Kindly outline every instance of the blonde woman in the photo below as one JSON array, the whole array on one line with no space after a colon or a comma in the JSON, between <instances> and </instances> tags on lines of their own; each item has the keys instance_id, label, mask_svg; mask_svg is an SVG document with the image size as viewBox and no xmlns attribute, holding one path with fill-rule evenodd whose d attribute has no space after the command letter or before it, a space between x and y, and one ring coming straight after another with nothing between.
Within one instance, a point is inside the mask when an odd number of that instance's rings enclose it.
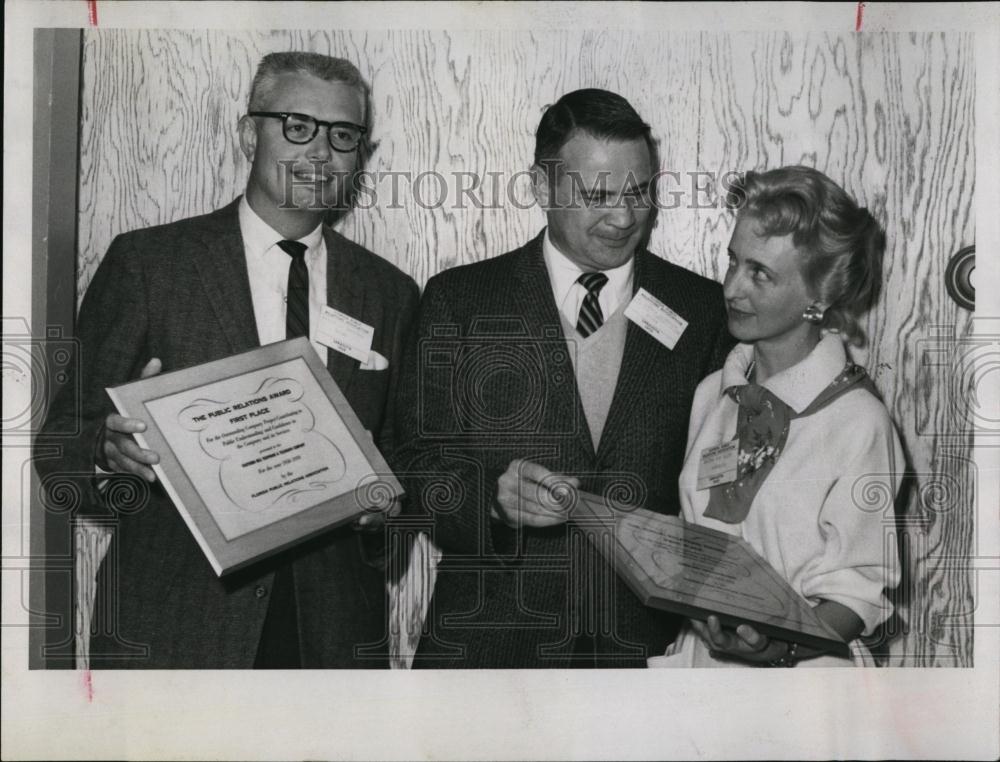
<instances>
[{"instance_id":1,"label":"blonde woman","mask_svg":"<svg viewBox=\"0 0 1000 762\"><path fill-rule=\"evenodd\" d=\"M852 660L765 636L746 622L731 630L714 617L689 623L664 655L649 659L650 666L847 666L873 663L858 638L871 633L892 611L883 591L899 583L895 546L884 535L893 528L882 511L874 512L857 498L865 479L877 478L898 494L904 461L900 443L885 407L864 370L851 361L844 345L864 343L858 319L878 298L885 238L877 222L824 174L805 166L747 173L733 188L738 208L724 287L730 333L739 341L720 370L701 381L694 398L685 463L678 482L684 519L742 537L759 552L851 647ZM699 491L699 473L709 467L703 451L734 440L737 479Z\"/></svg>"}]
</instances>

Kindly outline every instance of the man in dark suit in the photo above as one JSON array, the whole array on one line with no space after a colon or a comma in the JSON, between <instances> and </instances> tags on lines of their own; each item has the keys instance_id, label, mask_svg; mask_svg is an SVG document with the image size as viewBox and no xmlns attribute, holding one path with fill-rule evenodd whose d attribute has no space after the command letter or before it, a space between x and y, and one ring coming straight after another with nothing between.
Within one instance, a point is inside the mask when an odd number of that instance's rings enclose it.
<instances>
[{"instance_id":1,"label":"man in dark suit","mask_svg":"<svg viewBox=\"0 0 1000 762\"><path fill-rule=\"evenodd\" d=\"M289 337L307 334L356 413L381 447L389 440L390 406L404 334L413 319L418 298L416 283L389 263L331 230L324 222L332 207L342 207L358 164L367 122L367 87L357 69L348 61L310 53L275 53L263 58L254 80L247 114L239 122L240 145L252 164L245 196L210 214L117 236L85 294L78 321L79 373L56 400L38 442L63 445L63 458L38 461L43 484L51 489L74 474L84 484L82 511L108 520L115 534L99 574L96 632L90 648L91 667L199 668L384 667L385 612L384 574L363 558L363 526L343 527L220 581L152 471L159 454L140 448L131 435L144 429L143 422L116 415L104 389L139 377L196 365ZM326 304L374 328L372 352L365 364L317 342L316 326ZM66 441L47 434L67 430L77 392L82 406L77 436ZM153 483L145 500L146 490L134 489L136 476ZM133 479L133 489L121 489L122 479ZM131 506L116 500L131 492Z\"/></svg>"},{"instance_id":2,"label":"man in dark suit","mask_svg":"<svg viewBox=\"0 0 1000 762\"><path fill-rule=\"evenodd\" d=\"M424 522L443 553L424 634L413 664L428 667L493 667L644 666L646 657L661 652L676 632L676 619L643 606L567 518L575 489L581 488L621 505L638 504L662 513L678 514L677 478L684 458L689 411L697 382L720 365L730 346L720 285L665 261L642 248L650 225L655 154L649 128L624 98L606 91L590 89L569 93L545 111L537 132L533 179L535 195L547 216L547 229L525 246L500 257L443 272L427 283L417 329L405 353L398 405L398 443L391 461L411 496L402 523ZM662 342L624 315L634 297L661 334ZM681 333L676 315L688 323Z\"/></svg>"}]
</instances>

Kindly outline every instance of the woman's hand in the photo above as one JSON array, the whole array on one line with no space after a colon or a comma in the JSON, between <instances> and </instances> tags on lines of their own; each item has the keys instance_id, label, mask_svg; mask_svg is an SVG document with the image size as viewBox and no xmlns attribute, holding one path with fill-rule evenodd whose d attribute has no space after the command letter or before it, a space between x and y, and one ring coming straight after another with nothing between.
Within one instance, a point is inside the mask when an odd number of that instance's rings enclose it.
<instances>
[{"instance_id":1,"label":"woman's hand","mask_svg":"<svg viewBox=\"0 0 1000 762\"><path fill-rule=\"evenodd\" d=\"M693 628L713 652L713 658L733 658L756 664L764 664L784 659L794 662L819 656L827 652L821 649L795 646L785 641L770 638L756 631L754 627L746 623L739 624L735 629L723 628L717 616L710 615L706 624L696 620L690 620ZM823 600L812 610L846 642L859 636L863 630L863 622L851 609L834 601Z\"/></svg>"},{"instance_id":2,"label":"woman's hand","mask_svg":"<svg viewBox=\"0 0 1000 762\"><path fill-rule=\"evenodd\" d=\"M717 616L709 615L707 624L696 620L691 620L692 627L711 649L713 658L718 658L720 655L756 664L766 664L788 656L792 649L788 642L767 637L748 624L743 623L732 629L723 627Z\"/></svg>"}]
</instances>

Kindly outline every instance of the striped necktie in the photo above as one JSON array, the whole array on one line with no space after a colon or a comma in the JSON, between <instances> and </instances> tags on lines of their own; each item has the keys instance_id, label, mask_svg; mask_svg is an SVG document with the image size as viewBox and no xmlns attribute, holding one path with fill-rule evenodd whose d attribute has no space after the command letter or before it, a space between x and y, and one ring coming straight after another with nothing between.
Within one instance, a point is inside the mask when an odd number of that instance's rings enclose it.
<instances>
[{"instance_id":1,"label":"striped necktie","mask_svg":"<svg viewBox=\"0 0 1000 762\"><path fill-rule=\"evenodd\" d=\"M582 274L577 280L587 291L580 308L576 331L585 339L599 329L603 323L604 318L599 302L599 293L608 281L608 277L602 272L591 272Z\"/></svg>"},{"instance_id":2,"label":"striped necktie","mask_svg":"<svg viewBox=\"0 0 1000 762\"><path fill-rule=\"evenodd\" d=\"M308 246L298 241L283 240L278 242L278 246L290 256L292 260L289 270L287 288L286 311L286 338L293 338L301 336L309 337L309 281L308 272L304 257Z\"/></svg>"}]
</instances>

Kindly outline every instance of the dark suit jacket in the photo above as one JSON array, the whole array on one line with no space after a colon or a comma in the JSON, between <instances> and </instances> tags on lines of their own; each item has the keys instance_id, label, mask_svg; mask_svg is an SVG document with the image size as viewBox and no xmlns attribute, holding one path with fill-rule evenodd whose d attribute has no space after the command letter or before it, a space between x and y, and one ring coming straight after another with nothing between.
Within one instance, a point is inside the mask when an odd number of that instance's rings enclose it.
<instances>
[{"instance_id":1,"label":"dark suit jacket","mask_svg":"<svg viewBox=\"0 0 1000 762\"><path fill-rule=\"evenodd\" d=\"M576 663L583 632L594 639L587 647L599 666L644 666L645 657L662 651L675 634L676 619L643 607L572 525L516 531L489 519L499 478L513 458L527 458L559 473L580 476L583 489L668 514L679 513L677 481L684 457L689 413L697 382L720 366L732 342L727 332L721 286L642 250L636 253L634 287L646 289L690 323L671 352L630 321L619 377L599 447L594 451L544 261L540 236L524 247L496 258L442 272L428 283L421 304L419 324L405 355L397 405L399 439L391 461L410 495L403 522L425 523L443 552L426 632L414 665L433 667L562 667Z\"/></svg>"},{"instance_id":2,"label":"dark suit jacket","mask_svg":"<svg viewBox=\"0 0 1000 762\"><path fill-rule=\"evenodd\" d=\"M217 359L259 346L236 202L214 213L117 236L82 300L76 334L79 344L78 371L55 401L38 442L43 446L59 444L63 457L36 461L49 495L70 479L82 497L77 510L109 522L115 536L100 573L96 620L99 630L91 645L93 667L249 668L253 665L276 565L292 559L304 667L381 666L385 661L355 659L355 646L385 638L384 574L362 563L359 535L348 526L325 534L296 549L219 581L161 486L134 488L138 481L111 483L104 500L92 487L95 444L105 416L114 409L104 389L135 378L149 358L160 357L165 372ZM328 369L363 423L383 448L390 439L390 407L404 337L416 310L418 291L415 282L384 260L325 227L328 256L328 304L375 327L372 347L390 360L387 371L362 371L357 361L331 349ZM79 433L69 438L57 435L73 429L79 416Z\"/></svg>"}]
</instances>

